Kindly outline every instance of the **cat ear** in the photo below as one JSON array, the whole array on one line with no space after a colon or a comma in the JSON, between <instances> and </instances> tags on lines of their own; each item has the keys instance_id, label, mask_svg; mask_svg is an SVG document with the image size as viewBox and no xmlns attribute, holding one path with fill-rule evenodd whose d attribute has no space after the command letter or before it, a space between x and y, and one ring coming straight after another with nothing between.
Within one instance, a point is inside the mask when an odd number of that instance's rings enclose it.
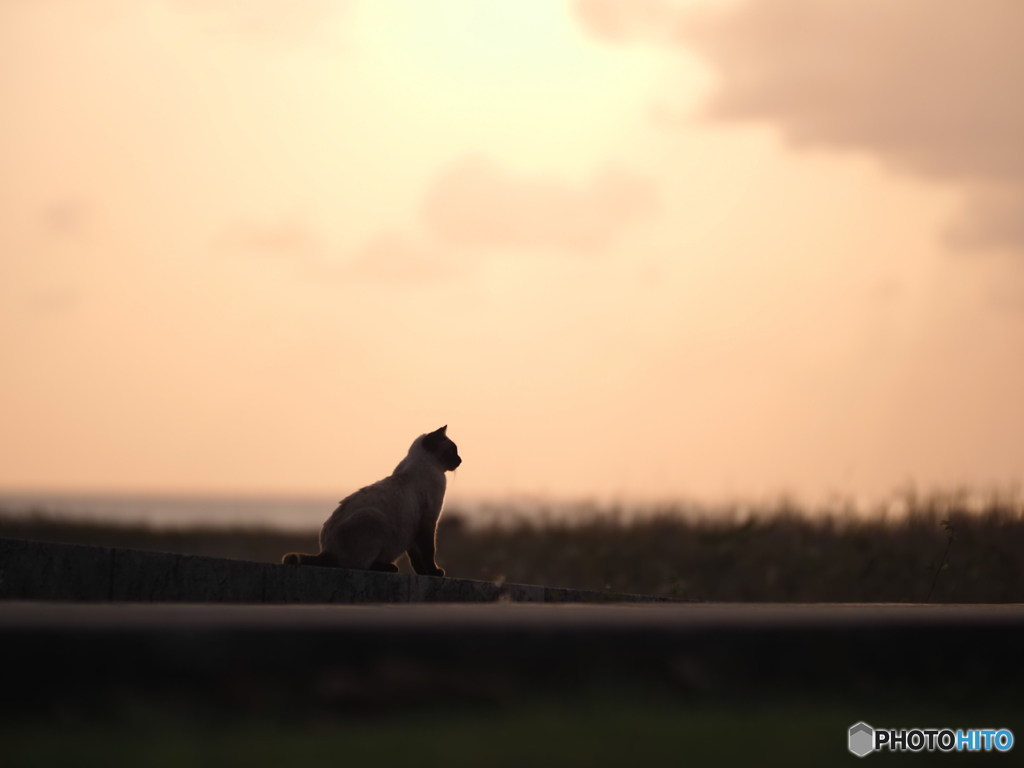
<instances>
[{"instance_id":1,"label":"cat ear","mask_svg":"<svg viewBox=\"0 0 1024 768\"><path fill-rule=\"evenodd\" d=\"M424 437L423 446L429 450L435 450L442 442L446 435L446 424L445 426L428 434Z\"/></svg>"}]
</instances>

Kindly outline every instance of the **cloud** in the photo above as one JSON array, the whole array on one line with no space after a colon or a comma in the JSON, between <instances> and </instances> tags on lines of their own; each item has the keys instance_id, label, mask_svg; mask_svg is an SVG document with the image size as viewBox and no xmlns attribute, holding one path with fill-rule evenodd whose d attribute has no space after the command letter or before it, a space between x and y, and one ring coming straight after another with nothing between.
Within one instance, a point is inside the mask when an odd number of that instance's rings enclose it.
<instances>
[{"instance_id":1,"label":"cloud","mask_svg":"<svg viewBox=\"0 0 1024 768\"><path fill-rule=\"evenodd\" d=\"M713 65L721 79L709 105L709 116L721 120L762 120L778 124L791 143L870 151L892 168L931 179L959 183L970 193L964 220L954 228L959 243L1024 247L1024 97L1024 5L1018 0L782 0L742 3L722 12L685 12L668 3L646 0L638 5L616 0L584 0L575 6L580 20L603 40L656 39L693 48Z\"/></svg>"},{"instance_id":2,"label":"cloud","mask_svg":"<svg viewBox=\"0 0 1024 768\"><path fill-rule=\"evenodd\" d=\"M292 263L301 277L315 283L370 282L394 285L424 283L448 276L453 272L451 265L437 255L434 250L398 233L385 232L352 251L345 252L333 247L310 227L296 220L283 220L269 225L247 224L233 226L220 241L221 246L233 251L285 260Z\"/></svg>"},{"instance_id":3,"label":"cloud","mask_svg":"<svg viewBox=\"0 0 1024 768\"><path fill-rule=\"evenodd\" d=\"M524 248L554 248L586 252L606 246L624 226L654 210L657 192L649 181L622 171L610 170L583 186L571 186L550 177L516 178L505 173L480 158L469 158L451 167L443 173L425 199L422 210L424 222L429 232L444 244L473 247L490 246Z\"/></svg>"},{"instance_id":4,"label":"cloud","mask_svg":"<svg viewBox=\"0 0 1024 768\"><path fill-rule=\"evenodd\" d=\"M428 249L414 243L409 239L395 233L386 233L372 240L358 251L347 267L349 274L354 277L389 283L409 283L429 281L448 276L452 271L451 267Z\"/></svg>"},{"instance_id":5,"label":"cloud","mask_svg":"<svg viewBox=\"0 0 1024 768\"><path fill-rule=\"evenodd\" d=\"M232 227L223 239L223 243L230 248L258 254L296 257L301 256L313 256L319 254L325 247L321 240L310 228L296 220L283 220L272 224L242 224Z\"/></svg>"},{"instance_id":6,"label":"cloud","mask_svg":"<svg viewBox=\"0 0 1024 768\"><path fill-rule=\"evenodd\" d=\"M41 222L44 229L50 234L58 237L69 238L81 236L87 231L91 212L91 207L87 200L76 197L68 197L55 200L44 206L41 211Z\"/></svg>"},{"instance_id":7,"label":"cloud","mask_svg":"<svg viewBox=\"0 0 1024 768\"><path fill-rule=\"evenodd\" d=\"M948 231L948 239L955 245L963 247L981 247L1011 244L1024 249L1024 184L1014 187L982 188L973 192L968 201L963 217Z\"/></svg>"},{"instance_id":8,"label":"cloud","mask_svg":"<svg viewBox=\"0 0 1024 768\"><path fill-rule=\"evenodd\" d=\"M448 168L428 191L421 206L425 232L412 236L392 231L385 231L352 250L340 250L301 219L287 218L271 223L239 223L226 230L217 243L224 250L290 261L305 279L322 283L365 281L394 285L423 283L449 277L460 270L457 262L448 257L453 247L556 248L588 253L608 245L623 227L655 210L657 195L651 182L623 171L608 170L585 185L574 186L548 178L516 178L503 173L484 160L469 158Z\"/></svg>"},{"instance_id":9,"label":"cloud","mask_svg":"<svg viewBox=\"0 0 1024 768\"><path fill-rule=\"evenodd\" d=\"M679 11L672 5L662 0L577 0L574 6L577 16L591 32L607 42L620 43L638 39L671 40L674 28L680 21Z\"/></svg>"},{"instance_id":10,"label":"cloud","mask_svg":"<svg viewBox=\"0 0 1024 768\"><path fill-rule=\"evenodd\" d=\"M76 310L81 302L81 295L76 289L68 287L48 289L37 293L30 297L27 307L31 312L44 316L60 316L69 314Z\"/></svg>"}]
</instances>

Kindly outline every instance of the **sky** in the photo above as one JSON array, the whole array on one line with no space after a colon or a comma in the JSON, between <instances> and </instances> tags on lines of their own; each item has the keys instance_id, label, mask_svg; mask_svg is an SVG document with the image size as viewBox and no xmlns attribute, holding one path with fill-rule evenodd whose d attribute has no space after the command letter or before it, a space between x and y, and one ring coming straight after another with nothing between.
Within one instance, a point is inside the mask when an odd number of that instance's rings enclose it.
<instances>
[{"instance_id":1,"label":"sky","mask_svg":"<svg viewBox=\"0 0 1024 768\"><path fill-rule=\"evenodd\" d=\"M388 474L417 435L446 424L465 461L448 485L454 498L719 502L775 498L878 500L902 488L1008 490L1024 480L1024 25L1020 0L493 0L0 0L0 489L231 494L345 493Z\"/></svg>"}]
</instances>

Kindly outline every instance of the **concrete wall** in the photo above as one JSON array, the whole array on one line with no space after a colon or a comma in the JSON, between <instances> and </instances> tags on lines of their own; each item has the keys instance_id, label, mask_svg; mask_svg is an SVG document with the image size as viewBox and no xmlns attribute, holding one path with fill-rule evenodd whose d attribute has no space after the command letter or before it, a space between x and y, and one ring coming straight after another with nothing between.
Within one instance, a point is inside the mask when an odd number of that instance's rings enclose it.
<instances>
[{"instance_id":1,"label":"concrete wall","mask_svg":"<svg viewBox=\"0 0 1024 768\"><path fill-rule=\"evenodd\" d=\"M157 602L296 603L494 602L500 600L523 602L598 602L655 601L659 598L492 582L304 566L290 566L126 549L39 542L0 538L0 599Z\"/></svg>"}]
</instances>

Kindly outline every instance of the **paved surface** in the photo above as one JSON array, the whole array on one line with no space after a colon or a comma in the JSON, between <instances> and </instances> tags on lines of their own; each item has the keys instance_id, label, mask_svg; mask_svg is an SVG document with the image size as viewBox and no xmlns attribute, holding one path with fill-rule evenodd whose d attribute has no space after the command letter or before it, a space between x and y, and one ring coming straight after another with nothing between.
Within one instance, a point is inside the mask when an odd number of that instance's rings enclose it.
<instances>
[{"instance_id":1,"label":"paved surface","mask_svg":"<svg viewBox=\"0 0 1024 768\"><path fill-rule=\"evenodd\" d=\"M880 698L897 694L923 700L974 702L1018 699L1024 683L1024 606L660 604L601 605L485 604L326 605L277 606L79 603L0 601L0 658L5 659L5 689L20 691L16 697L0 697L0 714L35 709L49 712L70 702L87 709L124 695L191 697L202 702L277 701L290 707L383 706L394 704L493 701L555 689L585 691L610 684L664 686L685 696L776 697L781 695Z\"/></svg>"},{"instance_id":2,"label":"paved surface","mask_svg":"<svg viewBox=\"0 0 1024 768\"><path fill-rule=\"evenodd\" d=\"M528 603L368 605L271 605L267 606L152 603L79 603L0 601L0 632L12 630L77 631L271 631L390 632L429 631L460 632L585 631L622 633L652 631L679 633L706 631L809 631L847 629L890 631L909 629L926 631L945 628L1024 632L1024 605L825 604L751 604L719 603L595 605L537 605Z\"/></svg>"}]
</instances>

